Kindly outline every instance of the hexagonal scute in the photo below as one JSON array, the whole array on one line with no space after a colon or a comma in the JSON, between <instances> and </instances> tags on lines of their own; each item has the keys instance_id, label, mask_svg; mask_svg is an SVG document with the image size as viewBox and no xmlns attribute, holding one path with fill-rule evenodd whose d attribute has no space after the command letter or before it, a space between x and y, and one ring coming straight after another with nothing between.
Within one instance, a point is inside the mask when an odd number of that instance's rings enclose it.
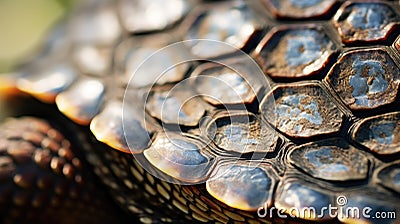
<instances>
[{"instance_id":1,"label":"hexagonal scute","mask_svg":"<svg viewBox=\"0 0 400 224\"><path fill-rule=\"evenodd\" d=\"M268 170L273 169L269 166L251 166L244 164L224 164L219 166L211 178L207 180L206 185L207 190L212 196L230 206L236 208L243 210L254 211L262 207L268 207L271 203L274 186L276 181L274 176Z\"/></svg>"},{"instance_id":2,"label":"hexagonal scute","mask_svg":"<svg viewBox=\"0 0 400 224\"><path fill-rule=\"evenodd\" d=\"M206 136L219 147L226 151L231 151L240 153L259 152L270 152L274 151L277 140L277 136L274 130L269 127L265 122L261 120L253 114L246 111L222 111L214 115L212 120L207 124L206 131Z\"/></svg>"},{"instance_id":3,"label":"hexagonal scute","mask_svg":"<svg viewBox=\"0 0 400 224\"><path fill-rule=\"evenodd\" d=\"M290 137L297 138L305 138L318 135L337 133L341 127L344 115L332 100L332 97L327 94L322 88L318 81L313 83L296 83L278 86L264 98L260 106L260 112L264 119L265 119L279 130Z\"/></svg>"},{"instance_id":4,"label":"hexagonal scute","mask_svg":"<svg viewBox=\"0 0 400 224\"><path fill-rule=\"evenodd\" d=\"M192 84L197 93L201 95L204 100L213 105L228 105L233 104L242 105L244 110L244 104L248 104L255 100L259 93L264 89L267 81L265 76L260 70L258 66L247 63L249 59L245 60L238 60L234 59L232 60L223 61L222 64L216 63L206 63L199 66L195 69L191 75L193 77Z\"/></svg>"},{"instance_id":5,"label":"hexagonal scute","mask_svg":"<svg viewBox=\"0 0 400 224\"><path fill-rule=\"evenodd\" d=\"M262 29L263 23L261 19L257 17L257 15L249 6L247 1L233 1L231 2L226 2L219 6L215 5L209 9L205 8L194 18L192 18L193 21L190 25L187 35L183 38L187 40L200 39L199 41L194 41L188 42L189 45L193 54L204 58L215 57L226 54L233 53L239 49L244 49L255 34ZM212 40L210 41L202 41L201 39ZM221 44L222 42L226 44Z\"/></svg>"},{"instance_id":6,"label":"hexagonal scute","mask_svg":"<svg viewBox=\"0 0 400 224\"><path fill-rule=\"evenodd\" d=\"M359 180L364 179L368 176L369 163L368 158L359 150L351 146L343 139L330 139L317 142L305 144L295 148L289 153L290 163L299 169L316 178L331 181L338 181Z\"/></svg>"},{"instance_id":7,"label":"hexagonal scute","mask_svg":"<svg viewBox=\"0 0 400 224\"><path fill-rule=\"evenodd\" d=\"M357 124L352 135L353 140L368 148L370 150L375 153L383 155L387 155L396 153L400 153L400 112L394 112L367 118L363 120Z\"/></svg>"},{"instance_id":8,"label":"hexagonal scute","mask_svg":"<svg viewBox=\"0 0 400 224\"><path fill-rule=\"evenodd\" d=\"M381 167L376 170L374 176L378 183L382 185L387 188L397 192L400 193L400 164L398 163L393 163L391 164L387 164Z\"/></svg>"},{"instance_id":9,"label":"hexagonal scute","mask_svg":"<svg viewBox=\"0 0 400 224\"><path fill-rule=\"evenodd\" d=\"M341 56L335 65L334 65L325 79L338 94L344 103L353 110L362 110L376 108L383 105L389 104L395 101L397 96L400 83L400 75L399 69L392 59L384 49L368 49L366 50L355 50L347 52Z\"/></svg>"},{"instance_id":10,"label":"hexagonal scute","mask_svg":"<svg viewBox=\"0 0 400 224\"><path fill-rule=\"evenodd\" d=\"M366 3L358 2L354 3L346 1L338 11L334 18L333 22L339 33L343 43L347 44L351 44L359 42L373 42L384 41L390 33L396 29L400 24L399 17L389 5L381 2L372 2Z\"/></svg>"},{"instance_id":11,"label":"hexagonal scute","mask_svg":"<svg viewBox=\"0 0 400 224\"><path fill-rule=\"evenodd\" d=\"M281 18L300 19L305 19L316 18L326 16L336 3L336 0L277 0L264 0L269 8L271 10L275 17Z\"/></svg>"},{"instance_id":12,"label":"hexagonal scute","mask_svg":"<svg viewBox=\"0 0 400 224\"><path fill-rule=\"evenodd\" d=\"M192 1L182 0L154 0L150 1L144 0L138 0L134 1L128 0L121 0L118 5L118 9L120 14L121 23L125 29L132 33L137 33L152 32L162 30L172 25L182 19L185 14L189 11Z\"/></svg>"},{"instance_id":13,"label":"hexagonal scute","mask_svg":"<svg viewBox=\"0 0 400 224\"><path fill-rule=\"evenodd\" d=\"M145 105L147 112L152 116L160 120L165 124L181 125L186 126L196 126L204 114L206 110L204 103L200 97L196 96L196 93L192 92L188 87L179 85L174 87L170 86L154 87L149 94L149 95Z\"/></svg>"},{"instance_id":14,"label":"hexagonal scute","mask_svg":"<svg viewBox=\"0 0 400 224\"><path fill-rule=\"evenodd\" d=\"M305 77L317 74L320 70L326 66L333 53L338 49L325 32L324 28L320 26L310 25L303 25L301 26L282 26L272 30L262 41L256 48L255 57L264 71L273 78L294 78Z\"/></svg>"}]
</instances>

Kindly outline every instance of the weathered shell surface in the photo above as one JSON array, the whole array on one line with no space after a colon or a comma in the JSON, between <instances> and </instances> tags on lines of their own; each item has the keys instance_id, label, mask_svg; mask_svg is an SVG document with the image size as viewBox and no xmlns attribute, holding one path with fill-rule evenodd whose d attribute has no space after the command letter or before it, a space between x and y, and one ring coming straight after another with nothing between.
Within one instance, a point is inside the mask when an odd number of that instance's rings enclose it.
<instances>
[{"instance_id":1,"label":"weathered shell surface","mask_svg":"<svg viewBox=\"0 0 400 224\"><path fill-rule=\"evenodd\" d=\"M56 103L60 111L77 123L88 125L96 138L114 148L143 158L146 170L152 174L162 173L175 183L194 185L206 182L206 189L210 195L227 205L223 208L231 213L216 212L221 221L246 221L258 218L252 212L265 205L286 211L290 208L303 209L313 206L317 211L329 205L338 206L339 196L346 196L348 200L343 208L371 206L374 211L398 208L400 186L399 149L400 129L399 102L400 70L399 1L370 1L366 2L267 0L210 2L170 0L166 1L104 1L92 5L82 4L84 10L75 12L67 26L68 34L57 32L49 38L47 49L40 56L46 60L34 60L28 69L22 70L16 81L17 88L45 102ZM340 213L333 217L325 212L317 216L316 212L294 214L303 219L316 220L338 219L347 222L355 220ZM188 214L194 205L188 200L176 206ZM193 213L195 219L206 221L211 218ZM12 170L9 161L2 160L0 164ZM140 172L133 175L140 178L146 172L139 167ZM200 4L192 10L192 2ZM367 223L377 220L363 219Z\"/></svg>"}]
</instances>

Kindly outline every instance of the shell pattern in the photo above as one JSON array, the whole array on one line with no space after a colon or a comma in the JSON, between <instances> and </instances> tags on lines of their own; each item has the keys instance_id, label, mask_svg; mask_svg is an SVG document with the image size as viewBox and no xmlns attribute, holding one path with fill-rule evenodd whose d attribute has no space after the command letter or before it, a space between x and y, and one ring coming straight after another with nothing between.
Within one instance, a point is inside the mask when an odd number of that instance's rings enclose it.
<instances>
[{"instance_id":1,"label":"shell pattern","mask_svg":"<svg viewBox=\"0 0 400 224\"><path fill-rule=\"evenodd\" d=\"M400 1L363 1L311 0L208 1L186 0L128 1L88 0L81 3L66 22L53 31L39 57L17 72L16 87L47 103L55 103L61 112L76 123L89 126L95 137L113 148L143 159L139 163L150 173L162 179L184 185L205 184L208 193L221 202L247 215L271 207L288 212L295 207L296 216L303 219L353 221L351 216L343 214L346 208L371 206L372 211L399 211L400 187ZM322 209L329 206L344 208L332 216ZM298 212L313 206L317 211ZM196 216L199 221L207 218Z\"/></svg>"}]
</instances>

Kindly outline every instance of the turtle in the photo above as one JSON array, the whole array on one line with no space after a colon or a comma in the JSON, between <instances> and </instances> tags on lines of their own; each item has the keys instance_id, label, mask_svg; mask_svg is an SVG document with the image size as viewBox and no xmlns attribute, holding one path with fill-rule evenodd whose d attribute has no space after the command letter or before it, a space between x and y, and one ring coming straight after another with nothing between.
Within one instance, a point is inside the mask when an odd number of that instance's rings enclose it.
<instances>
[{"instance_id":1,"label":"turtle","mask_svg":"<svg viewBox=\"0 0 400 224\"><path fill-rule=\"evenodd\" d=\"M0 217L4 223L77 223L139 222L144 223L314 223L399 223L400 177L400 1L284 0L217 1L185 0L146 1L142 0L86 0L78 3L70 15L51 31L40 52L10 75L1 75L3 106L12 117L4 120L0 129Z\"/></svg>"}]
</instances>

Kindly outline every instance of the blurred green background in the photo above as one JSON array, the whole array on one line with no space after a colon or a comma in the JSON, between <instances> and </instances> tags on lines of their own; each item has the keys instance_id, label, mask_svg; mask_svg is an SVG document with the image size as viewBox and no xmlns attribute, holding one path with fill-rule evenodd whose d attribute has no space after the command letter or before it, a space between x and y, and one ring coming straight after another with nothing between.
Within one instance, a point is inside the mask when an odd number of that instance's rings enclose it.
<instances>
[{"instance_id":1,"label":"blurred green background","mask_svg":"<svg viewBox=\"0 0 400 224\"><path fill-rule=\"evenodd\" d=\"M73 4L74 0L0 0L0 73L12 71L13 68L19 63L28 59L38 49L46 34L53 25L66 14Z\"/></svg>"}]
</instances>

